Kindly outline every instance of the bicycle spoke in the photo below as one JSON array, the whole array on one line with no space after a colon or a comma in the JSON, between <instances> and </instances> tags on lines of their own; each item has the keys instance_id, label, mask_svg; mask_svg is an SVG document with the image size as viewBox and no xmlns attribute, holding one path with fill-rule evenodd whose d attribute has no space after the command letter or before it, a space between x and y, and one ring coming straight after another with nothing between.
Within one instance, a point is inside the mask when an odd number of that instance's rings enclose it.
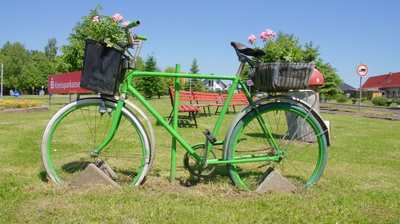
<instances>
[{"instance_id":1,"label":"bicycle spoke","mask_svg":"<svg viewBox=\"0 0 400 224\"><path fill-rule=\"evenodd\" d=\"M261 115L255 112L251 112L239 121L232 133L228 146L227 159L241 158L241 156L248 157L256 157L256 154L262 154L270 156L280 155L280 159L277 163L272 161L239 163L228 166L231 177L235 184L241 187L255 190L265 177L265 172L271 167L277 170L285 177L296 186L300 187L317 182L323 171L326 160L326 146L325 137L319 125L307 112L293 105L286 103L274 103L265 105L260 108ZM277 149L270 145L267 137L263 133L257 116L262 116L273 138L279 148ZM247 139L244 141L237 141L237 139Z\"/></svg>"},{"instance_id":2,"label":"bicycle spoke","mask_svg":"<svg viewBox=\"0 0 400 224\"><path fill-rule=\"evenodd\" d=\"M42 146L42 156L46 171L52 180L58 183L70 184L89 164L94 162L99 159L109 167L111 173L115 173L112 178L118 177L117 182L121 184L139 184L147 173L150 160L150 146L148 137L143 128L135 116L124 108L118 129L115 133L113 139L93 157L91 152L95 149L104 141L105 137L109 134L113 118L112 114L106 113L101 113L97 110L102 103L102 99L94 99L90 98L70 104L64 108L50 121L43 137ZM116 104L110 101L105 101L105 105L113 111Z\"/></svg>"}]
</instances>

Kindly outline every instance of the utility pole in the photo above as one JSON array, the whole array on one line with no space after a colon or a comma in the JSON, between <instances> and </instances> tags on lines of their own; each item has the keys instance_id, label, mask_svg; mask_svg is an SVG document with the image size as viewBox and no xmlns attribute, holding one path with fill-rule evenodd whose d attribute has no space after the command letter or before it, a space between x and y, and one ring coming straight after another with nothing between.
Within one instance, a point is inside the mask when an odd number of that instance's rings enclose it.
<instances>
[{"instance_id":1,"label":"utility pole","mask_svg":"<svg viewBox=\"0 0 400 224\"><path fill-rule=\"evenodd\" d=\"M3 62L0 62L1 66L1 81L0 96L1 96L0 100L3 100L3 68L4 66Z\"/></svg>"}]
</instances>

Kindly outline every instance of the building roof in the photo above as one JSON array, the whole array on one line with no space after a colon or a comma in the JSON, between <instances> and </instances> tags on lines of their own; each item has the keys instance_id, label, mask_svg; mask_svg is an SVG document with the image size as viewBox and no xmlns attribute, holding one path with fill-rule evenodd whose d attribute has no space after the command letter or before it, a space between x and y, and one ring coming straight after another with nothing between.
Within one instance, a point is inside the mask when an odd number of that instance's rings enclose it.
<instances>
[{"instance_id":1,"label":"building roof","mask_svg":"<svg viewBox=\"0 0 400 224\"><path fill-rule=\"evenodd\" d=\"M345 83L344 83L338 87L340 88L340 89L344 91L345 90L355 90L355 88Z\"/></svg>"},{"instance_id":2,"label":"building roof","mask_svg":"<svg viewBox=\"0 0 400 224\"><path fill-rule=\"evenodd\" d=\"M222 86L224 89L228 87L221 79L203 79L202 82L204 83L209 80L214 80L219 81L222 85Z\"/></svg>"},{"instance_id":3,"label":"building roof","mask_svg":"<svg viewBox=\"0 0 400 224\"><path fill-rule=\"evenodd\" d=\"M394 73L391 72L391 73L383 75L371 77L368 78L366 82L362 85L362 89L384 88L391 87L400 86L400 72Z\"/></svg>"}]
</instances>

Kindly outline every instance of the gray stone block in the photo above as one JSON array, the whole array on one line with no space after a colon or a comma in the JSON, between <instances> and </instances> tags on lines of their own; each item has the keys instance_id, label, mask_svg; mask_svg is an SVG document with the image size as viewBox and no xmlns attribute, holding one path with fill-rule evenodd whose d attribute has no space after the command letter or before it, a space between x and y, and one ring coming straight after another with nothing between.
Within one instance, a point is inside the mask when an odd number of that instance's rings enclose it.
<instances>
[{"instance_id":1,"label":"gray stone block","mask_svg":"<svg viewBox=\"0 0 400 224\"><path fill-rule=\"evenodd\" d=\"M289 193L294 191L298 189L297 188L285 178L276 170L272 169L274 168L269 168L266 173L266 177L265 178L260 185L256 190L257 192L261 192L274 191L284 193Z\"/></svg>"},{"instance_id":2,"label":"gray stone block","mask_svg":"<svg viewBox=\"0 0 400 224\"><path fill-rule=\"evenodd\" d=\"M76 179L71 185L71 187L80 188L84 187L85 185L94 184L99 184L113 186L120 186L115 182L110 178L110 177L97 167L93 164L91 162L86 168Z\"/></svg>"}]
</instances>

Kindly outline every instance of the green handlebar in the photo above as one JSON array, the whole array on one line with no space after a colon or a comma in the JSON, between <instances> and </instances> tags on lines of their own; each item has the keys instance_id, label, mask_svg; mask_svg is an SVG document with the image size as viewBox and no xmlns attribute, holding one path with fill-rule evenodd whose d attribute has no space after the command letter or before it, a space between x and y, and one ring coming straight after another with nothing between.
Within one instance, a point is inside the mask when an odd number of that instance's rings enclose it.
<instances>
[{"instance_id":1,"label":"green handlebar","mask_svg":"<svg viewBox=\"0 0 400 224\"><path fill-rule=\"evenodd\" d=\"M134 38L137 39L143 40L147 40L147 36L139 35L134 35Z\"/></svg>"},{"instance_id":2,"label":"green handlebar","mask_svg":"<svg viewBox=\"0 0 400 224\"><path fill-rule=\"evenodd\" d=\"M139 25L140 25L140 21L139 20L135 20L137 21L134 21L128 24L125 28L128 29L135 27Z\"/></svg>"}]
</instances>

